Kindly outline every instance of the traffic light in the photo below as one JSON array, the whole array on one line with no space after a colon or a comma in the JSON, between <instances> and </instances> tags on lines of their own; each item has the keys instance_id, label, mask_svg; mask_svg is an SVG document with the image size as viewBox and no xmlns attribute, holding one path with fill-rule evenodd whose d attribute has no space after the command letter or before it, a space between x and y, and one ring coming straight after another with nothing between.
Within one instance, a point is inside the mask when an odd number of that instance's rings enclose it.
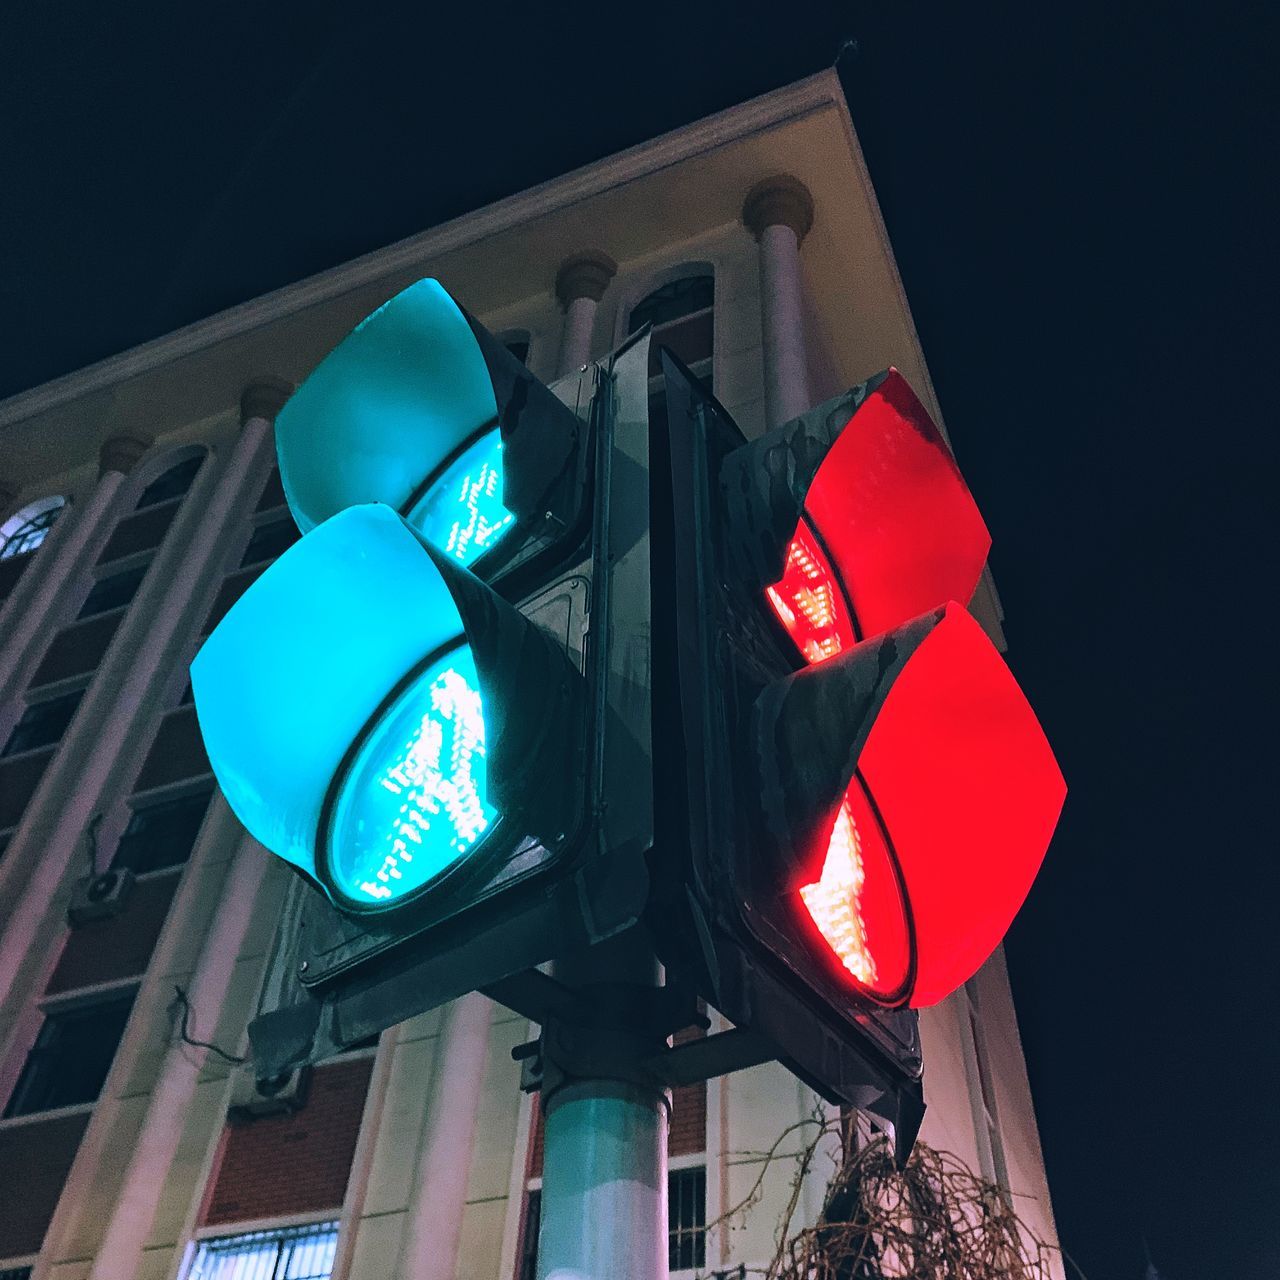
<instances>
[{"instance_id":1,"label":"traffic light","mask_svg":"<svg viewBox=\"0 0 1280 1280\"><path fill-rule=\"evenodd\" d=\"M277 452L286 499L303 535L247 590L210 635L191 668L196 707L210 761L229 803L251 834L298 871L259 1017L250 1028L260 1076L318 1059L419 1011L622 930L636 921L645 901L652 804L644 778L649 750L647 687L636 688L632 673L648 664L648 594L635 588L648 569L646 340L636 342L549 390L432 280L407 288L363 321L302 384L277 418Z\"/></svg>"},{"instance_id":2,"label":"traffic light","mask_svg":"<svg viewBox=\"0 0 1280 1280\"><path fill-rule=\"evenodd\" d=\"M989 544L986 528L940 434L901 375L892 369L749 444L728 415L673 355L663 352L667 430L655 425L654 448L669 455L670 491L655 486L655 530L670 529L654 560L655 655L654 709L659 793L687 797L679 811L660 811L656 847L664 856L648 918L670 973L687 976L736 1027L765 1039L779 1058L826 1096L881 1114L908 1148L922 1114L920 1048L914 1008L936 1003L972 975L996 946L1030 887L1055 825L1066 789L1034 714L996 650L964 607L979 581Z\"/></svg>"}]
</instances>

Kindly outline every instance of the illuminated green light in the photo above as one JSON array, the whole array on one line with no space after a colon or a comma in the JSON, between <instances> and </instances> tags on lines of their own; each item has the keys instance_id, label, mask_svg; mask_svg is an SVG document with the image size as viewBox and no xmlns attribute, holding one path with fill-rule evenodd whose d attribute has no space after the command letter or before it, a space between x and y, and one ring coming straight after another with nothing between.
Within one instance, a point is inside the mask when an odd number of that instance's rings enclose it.
<instances>
[{"instance_id":1,"label":"illuminated green light","mask_svg":"<svg viewBox=\"0 0 1280 1280\"><path fill-rule=\"evenodd\" d=\"M398 696L362 742L341 783L327 837L327 866L321 871L333 891L352 905L367 908L393 905L420 890L474 849L495 821L498 812L487 801L485 724L474 661L469 647L464 646L435 661Z\"/></svg>"},{"instance_id":2,"label":"illuminated green light","mask_svg":"<svg viewBox=\"0 0 1280 1280\"><path fill-rule=\"evenodd\" d=\"M441 474L407 518L433 545L464 565L469 565L495 545L513 525L514 516L502 503L503 461L500 431L495 427L467 447Z\"/></svg>"},{"instance_id":3,"label":"illuminated green light","mask_svg":"<svg viewBox=\"0 0 1280 1280\"><path fill-rule=\"evenodd\" d=\"M195 703L208 758L228 803L250 833L270 850L318 879L325 802L354 745L363 743L372 725L381 724L389 697L430 655L459 650L465 628L452 596L421 538L389 507L373 504L349 508L321 524L288 549L245 592L208 637L191 667Z\"/></svg>"}]
</instances>

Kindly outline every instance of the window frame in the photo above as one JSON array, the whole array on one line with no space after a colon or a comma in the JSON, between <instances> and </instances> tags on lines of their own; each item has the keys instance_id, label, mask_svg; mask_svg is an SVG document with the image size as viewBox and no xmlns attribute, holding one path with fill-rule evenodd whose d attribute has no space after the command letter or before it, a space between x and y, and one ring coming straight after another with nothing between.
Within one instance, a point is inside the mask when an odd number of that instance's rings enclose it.
<instances>
[{"instance_id":1,"label":"window frame","mask_svg":"<svg viewBox=\"0 0 1280 1280\"><path fill-rule=\"evenodd\" d=\"M245 1239L254 1236L300 1236L309 1229L331 1225L333 1233L334 1257L326 1280L331 1280L341 1256L342 1234L345 1226L340 1208L318 1213L312 1213L267 1219L251 1220L235 1225L235 1230L229 1232L225 1223L195 1229L189 1240L177 1273L178 1280L200 1280L200 1274L195 1270L201 1249L213 1241ZM281 1259L279 1251L270 1274L270 1280L277 1280Z\"/></svg>"},{"instance_id":2,"label":"window frame","mask_svg":"<svg viewBox=\"0 0 1280 1280\"><path fill-rule=\"evenodd\" d=\"M115 840L114 847L106 869L111 870L129 869L139 881L180 874L188 864L200 840L212 809L217 788L209 774L199 778L184 779L176 783L135 793L129 796L124 805L126 815L124 824ZM141 871L118 861L120 851L135 816L148 810L175 805L202 794L206 796L205 807L186 855L181 861Z\"/></svg>"},{"instance_id":3,"label":"window frame","mask_svg":"<svg viewBox=\"0 0 1280 1280\"><path fill-rule=\"evenodd\" d=\"M0 524L0 560L19 559L38 551L70 504L69 498L64 495L49 495L28 503L14 512ZM42 531L42 535L35 544L18 551L7 550L24 531L46 516L50 517L37 531Z\"/></svg>"},{"instance_id":4,"label":"window frame","mask_svg":"<svg viewBox=\"0 0 1280 1280\"><path fill-rule=\"evenodd\" d=\"M0 1127L8 1127L92 1112L101 1100L128 1033L142 983L142 976L133 976L47 996L34 1002L28 1035L23 1038L24 1044L13 1046L7 1070L3 1073L5 1089L4 1102L0 1112ZM89 1100L11 1115L6 1114L13 1102L45 1027L52 1019L96 1006L121 1002L127 997L131 1004L96 1096Z\"/></svg>"},{"instance_id":5,"label":"window frame","mask_svg":"<svg viewBox=\"0 0 1280 1280\"><path fill-rule=\"evenodd\" d=\"M58 682L28 690L27 694L38 693L39 697L24 697L21 701L21 709L9 728L8 734L0 745L0 762L11 761L43 751L56 751L64 740L73 723L88 690L90 679L85 676L77 676L68 682ZM76 705L58 737L51 741L32 746L9 750L9 745L28 711L43 704L67 698L74 694L80 695Z\"/></svg>"},{"instance_id":6,"label":"window frame","mask_svg":"<svg viewBox=\"0 0 1280 1280\"><path fill-rule=\"evenodd\" d=\"M122 519L141 511L154 509L169 503L181 503L190 493L209 459L210 450L203 446L191 446L186 449L176 449L162 458L156 458L138 478L134 504ZM178 493L144 503L145 497L152 487L176 470L189 464L198 457L199 462L186 486Z\"/></svg>"},{"instance_id":7,"label":"window frame","mask_svg":"<svg viewBox=\"0 0 1280 1280\"><path fill-rule=\"evenodd\" d=\"M122 557L94 567L89 580L89 587L81 601L80 609L68 627L115 613L127 611L135 601L144 584L155 556L155 548L126 557ZM125 602L88 614L82 613L94 591L100 584L113 578L136 572L138 568L142 570L134 590Z\"/></svg>"},{"instance_id":8,"label":"window frame","mask_svg":"<svg viewBox=\"0 0 1280 1280\"><path fill-rule=\"evenodd\" d=\"M259 568L271 564L300 539L302 535L297 530L297 525L287 505L269 508L262 512L256 513L250 524L249 535L234 566L228 570L228 575L252 568ZM253 545L254 539L264 530L277 526L293 527L296 536L284 549L272 555L263 556L251 561L246 559Z\"/></svg>"}]
</instances>

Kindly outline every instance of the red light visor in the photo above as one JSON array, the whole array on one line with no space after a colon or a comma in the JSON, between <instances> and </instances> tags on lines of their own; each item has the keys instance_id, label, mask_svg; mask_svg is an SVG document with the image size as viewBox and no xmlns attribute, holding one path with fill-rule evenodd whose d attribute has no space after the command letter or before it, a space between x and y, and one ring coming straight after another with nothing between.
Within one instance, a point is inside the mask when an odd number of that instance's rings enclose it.
<instances>
[{"instance_id":1,"label":"red light visor","mask_svg":"<svg viewBox=\"0 0 1280 1280\"><path fill-rule=\"evenodd\" d=\"M914 926L917 964L909 1003L919 1008L937 1003L973 975L1001 941L1036 877L1060 813L1067 789L1049 744L1020 687L983 631L963 607L953 603L907 662L887 694L858 759L858 774L875 802L900 867Z\"/></svg>"},{"instance_id":2,"label":"red light visor","mask_svg":"<svg viewBox=\"0 0 1280 1280\"><path fill-rule=\"evenodd\" d=\"M769 590L770 601L806 658L813 663L832 656L853 640L879 635L950 600L969 601L976 587L991 543L987 528L940 433L900 372L892 369L851 415L819 466L807 490L802 515L792 540L783 578ZM811 564L832 582L827 599L851 606L852 618L815 621L826 616L819 602L810 614L802 602L820 600L819 588L810 585ZM797 621L791 624L780 605L792 611Z\"/></svg>"}]
</instances>

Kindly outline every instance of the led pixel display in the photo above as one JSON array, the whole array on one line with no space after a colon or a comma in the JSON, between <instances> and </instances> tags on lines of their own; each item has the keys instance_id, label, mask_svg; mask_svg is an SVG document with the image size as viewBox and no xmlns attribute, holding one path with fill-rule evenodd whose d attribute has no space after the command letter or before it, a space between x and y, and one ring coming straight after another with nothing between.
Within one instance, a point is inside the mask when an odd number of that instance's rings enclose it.
<instances>
[{"instance_id":1,"label":"led pixel display","mask_svg":"<svg viewBox=\"0 0 1280 1280\"><path fill-rule=\"evenodd\" d=\"M844 594L825 554L803 519L789 545L783 577L765 590L775 613L808 662L818 663L853 646L856 638Z\"/></svg>"},{"instance_id":2,"label":"led pixel display","mask_svg":"<svg viewBox=\"0 0 1280 1280\"><path fill-rule=\"evenodd\" d=\"M514 516L502 503L503 460L500 430L495 427L468 446L433 482L428 492L409 514L408 519L432 544L467 567L495 545L514 524Z\"/></svg>"},{"instance_id":3,"label":"led pixel display","mask_svg":"<svg viewBox=\"0 0 1280 1280\"><path fill-rule=\"evenodd\" d=\"M360 745L341 782L327 836L327 883L352 905L366 907L390 906L417 892L474 849L498 817L487 797L485 723L477 675L470 648L464 645L432 663L393 702Z\"/></svg>"}]
</instances>

